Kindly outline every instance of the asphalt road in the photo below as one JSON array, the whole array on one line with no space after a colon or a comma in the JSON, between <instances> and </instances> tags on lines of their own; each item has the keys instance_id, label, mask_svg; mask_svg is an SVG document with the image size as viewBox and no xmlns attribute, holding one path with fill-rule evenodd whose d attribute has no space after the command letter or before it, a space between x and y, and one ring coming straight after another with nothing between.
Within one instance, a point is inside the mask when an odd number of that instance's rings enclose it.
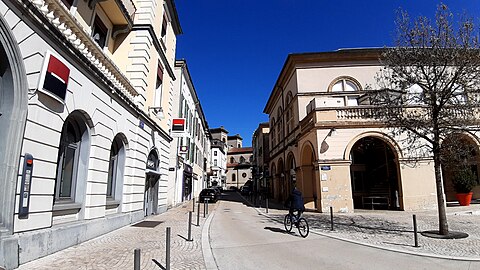
<instances>
[{"instance_id":1,"label":"asphalt road","mask_svg":"<svg viewBox=\"0 0 480 270\"><path fill-rule=\"evenodd\" d=\"M290 234L285 231L282 224L258 213L254 208L250 207L245 203L240 195L234 192L224 193L218 204L209 228L210 245L217 267L222 270L233 269L338 269L346 270L351 269L403 269L458 269L467 270L480 269L480 262L457 261L404 254L346 242L319 235L311 231L307 238L302 238L294 227Z\"/></svg>"}]
</instances>

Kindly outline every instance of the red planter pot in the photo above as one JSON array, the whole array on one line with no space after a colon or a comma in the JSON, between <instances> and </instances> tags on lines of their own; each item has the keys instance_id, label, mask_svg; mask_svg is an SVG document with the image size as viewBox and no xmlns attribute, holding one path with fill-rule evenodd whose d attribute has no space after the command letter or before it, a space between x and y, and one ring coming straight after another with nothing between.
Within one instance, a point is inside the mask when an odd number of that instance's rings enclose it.
<instances>
[{"instance_id":1,"label":"red planter pot","mask_svg":"<svg viewBox=\"0 0 480 270\"><path fill-rule=\"evenodd\" d=\"M469 206L472 198L473 192L468 192L470 193L457 193L456 196L458 201L461 206Z\"/></svg>"}]
</instances>

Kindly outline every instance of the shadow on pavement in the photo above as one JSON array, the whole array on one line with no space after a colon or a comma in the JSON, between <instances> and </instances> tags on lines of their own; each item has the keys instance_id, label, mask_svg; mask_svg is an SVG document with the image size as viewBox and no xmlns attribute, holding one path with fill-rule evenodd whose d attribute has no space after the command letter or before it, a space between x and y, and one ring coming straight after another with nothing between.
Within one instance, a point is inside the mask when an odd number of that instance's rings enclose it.
<instances>
[{"instance_id":1,"label":"shadow on pavement","mask_svg":"<svg viewBox=\"0 0 480 270\"><path fill-rule=\"evenodd\" d=\"M263 229L267 230L271 230L269 231L280 233L292 235L295 233L293 232L288 232L283 229L278 228L274 227L266 227Z\"/></svg>"}]
</instances>

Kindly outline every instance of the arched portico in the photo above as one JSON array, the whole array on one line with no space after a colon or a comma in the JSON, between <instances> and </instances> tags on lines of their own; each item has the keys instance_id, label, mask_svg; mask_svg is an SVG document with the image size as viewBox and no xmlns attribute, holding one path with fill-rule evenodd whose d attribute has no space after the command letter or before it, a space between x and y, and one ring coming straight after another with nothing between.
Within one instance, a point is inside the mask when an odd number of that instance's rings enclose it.
<instances>
[{"instance_id":1,"label":"arched portico","mask_svg":"<svg viewBox=\"0 0 480 270\"><path fill-rule=\"evenodd\" d=\"M290 193L293 188L293 186L297 184L296 181L296 163L295 158L292 152L289 152L287 156L286 171L286 175L287 179L286 184L287 188L287 192Z\"/></svg>"},{"instance_id":2,"label":"arched portico","mask_svg":"<svg viewBox=\"0 0 480 270\"><path fill-rule=\"evenodd\" d=\"M319 185L318 180L316 176L315 169L315 165L316 159L313 145L309 142L306 142L303 146L300 154L301 162L299 173L304 200L306 208L313 209L317 209L319 204Z\"/></svg>"},{"instance_id":3,"label":"arched portico","mask_svg":"<svg viewBox=\"0 0 480 270\"><path fill-rule=\"evenodd\" d=\"M0 14L0 128L0 162L0 237L4 234L13 234L13 223L15 207L15 189L17 181L18 168L25 125L27 112L27 102L28 82L21 53L13 34L4 18Z\"/></svg>"},{"instance_id":4,"label":"arched portico","mask_svg":"<svg viewBox=\"0 0 480 270\"><path fill-rule=\"evenodd\" d=\"M452 134L443 141L442 146L443 153L442 158L442 173L445 196L447 201L457 201L456 192L454 189L452 180L456 172L465 168L470 169L477 177L477 183L479 183L480 175L479 165L480 163L480 151L477 138L468 133L460 133L458 134ZM480 198L479 192L480 186L474 187L473 198Z\"/></svg>"},{"instance_id":5,"label":"arched portico","mask_svg":"<svg viewBox=\"0 0 480 270\"><path fill-rule=\"evenodd\" d=\"M379 136L375 133L358 138L350 149L349 159L351 160L350 172L351 178L351 185L354 208L375 209L400 209L401 201L401 186L399 174L399 166L397 153L392 145L387 141L383 135Z\"/></svg>"},{"instance_id":6,"label":"arched portico","mask_svg":"<svg viewBox=\"0 0 480 270\"><path fill-rule=\"evenodd\" d=\"M278 185L277 184L276 194L275 198L283 202L288 197L288 193L286 185L286 178L284 166L284 162L282 158L281 157L278 161L277 168L277 172L276 177Z\"/></svg>"},{"instance_id":7,"label":"arched portico","mask_svg":"<svg viewBox=\"0 0 480 270\"><path fill-rule=\"evenodd\" d=\"M144 204L144 210L145 216L153 215L158 214L158 198L159 184L160 174L158 170L159 166L159 155L157 149L153 148L150 152L147 158L146 171L145 185Z\"/></svg>"}]
</instances>

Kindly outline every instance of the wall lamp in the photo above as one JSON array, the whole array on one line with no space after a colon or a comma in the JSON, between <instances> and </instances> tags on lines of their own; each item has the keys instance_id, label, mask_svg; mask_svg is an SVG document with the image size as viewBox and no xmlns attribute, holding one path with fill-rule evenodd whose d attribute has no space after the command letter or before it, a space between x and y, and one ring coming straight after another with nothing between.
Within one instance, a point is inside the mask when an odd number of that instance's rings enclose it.
<instances>
[{"instance_id":1,"label":"wall lamp","mask_svg":"<svg viewBox=\"0 0 480 270\"><path fill-rule=\"evenodd\" d=\"M163 108L158 106L157 107L153 106L149 106L148 109L148 111L153 111L155 115L156 115L158 119L163 119L164 117L164 115Z\"/></svg>"}]
</instances>

